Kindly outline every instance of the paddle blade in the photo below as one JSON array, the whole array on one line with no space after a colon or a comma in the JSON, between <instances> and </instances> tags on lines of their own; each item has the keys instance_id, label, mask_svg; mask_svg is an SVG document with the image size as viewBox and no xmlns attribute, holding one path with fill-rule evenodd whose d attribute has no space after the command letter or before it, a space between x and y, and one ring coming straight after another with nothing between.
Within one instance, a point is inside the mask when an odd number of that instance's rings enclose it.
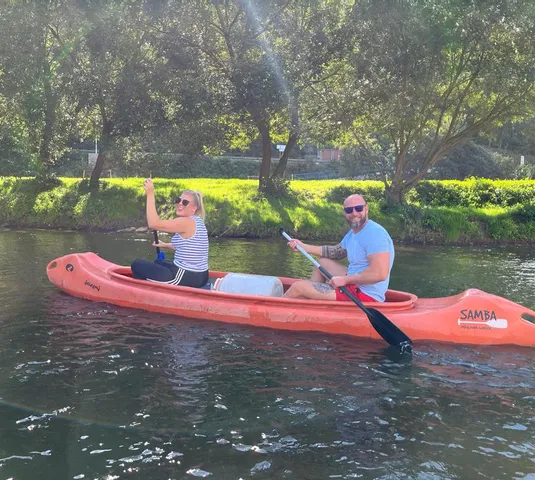
<instances>
[{"instance_id":1,"label":"paddle blade","mask_svg":"<svg viewBox=\"0 0 535 480\"><path fill-rule=\"evenodd\" d=\"M408 336L404 333L391 321L383 314L379 311L373 308L367 308L365 312L367 315L370 322L379 335L389 344L399 349L400 353L412 353L412 342Z\"/></svg>"},{"instance_id":2,"label":"paddle blade","mask_svg":"<svg viewBox=\"0 0 535 480\"><path fill-rule=\"evenodd\" d=\"M411 339L383 314L379 311L373 308L368 308L352 293L345 287L341 287L340 290L366 314L372 326L383 339L390 345L399 349L400 353L412 353L412 343Z\"/></svg>"}]
</instances>

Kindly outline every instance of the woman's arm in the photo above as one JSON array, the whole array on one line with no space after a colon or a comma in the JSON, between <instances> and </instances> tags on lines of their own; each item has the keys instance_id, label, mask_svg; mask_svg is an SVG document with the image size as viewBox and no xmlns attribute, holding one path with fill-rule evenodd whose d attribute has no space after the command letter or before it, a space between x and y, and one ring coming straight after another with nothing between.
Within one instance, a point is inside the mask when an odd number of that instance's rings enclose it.
<instances>
[{"instance_id":1,"label":"woman's arm","mask_svg":"<svg viewBox=\"0 0 535 480\"><path fill-rule=\"evenodd\" d=\"M195 223L191 218L185 217L181 217L170 220L161 220L158 215L156 208L155 199L154 186L151 179L146 179L143 184L146 194L146 215L148 227L152 229L169 233L186 233L195 228Z\"/></svg>"},{"instance_id":2,"label":"woman's arm","mask_svg":"<svg viewBox=\"0 0 535 480\"><path fill-rule=\"evenodd\" d=\"M154 247L158 247L172 250L176 250L176 248L171 244L173 243L158 242L160 243L153 242L152 246Z\"/></svg>"}]
</instances>

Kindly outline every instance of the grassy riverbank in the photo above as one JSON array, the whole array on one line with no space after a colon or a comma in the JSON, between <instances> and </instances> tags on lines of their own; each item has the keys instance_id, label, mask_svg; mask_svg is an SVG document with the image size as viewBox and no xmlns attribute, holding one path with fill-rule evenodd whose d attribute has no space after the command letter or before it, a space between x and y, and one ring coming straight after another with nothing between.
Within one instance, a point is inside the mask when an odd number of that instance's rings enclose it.
<instances>
[{"instance_id":1,"label":"grassy riverbank","mask_svg":"<svg viewBox=\"0 0 535 480\"><path fill-rule=\"evenodd\" d=\"M507 181L471 180L464 182L426 182L408 196L409 204L395 209L386 209L382 199L383 186L380 182L327 180L321 181L293 181L287 194L274 199L261 196L257 191L257 182L253 180L203 179L155 179L158 210L162 216L171 218L174 211L173 199L185 188L195 189L203 192L207 214L207 225L212 236L277 238L280 224L299 239L337 241L348 228L341 211L341 203L348 194L355 192L364 194L370 205L370 217L385 226L396 241L463 244L472 243L505 243L516 242L535 243L535 181ZM88 190L86 182L79 179L63 178L58 186L38 184L34 179L3 177L0 181L0 222L3 226L87 230L117 230L125 228L145 226L145 198L141 178L103 180L101 189L96 193Z\"/></svg>"}]
</instances>

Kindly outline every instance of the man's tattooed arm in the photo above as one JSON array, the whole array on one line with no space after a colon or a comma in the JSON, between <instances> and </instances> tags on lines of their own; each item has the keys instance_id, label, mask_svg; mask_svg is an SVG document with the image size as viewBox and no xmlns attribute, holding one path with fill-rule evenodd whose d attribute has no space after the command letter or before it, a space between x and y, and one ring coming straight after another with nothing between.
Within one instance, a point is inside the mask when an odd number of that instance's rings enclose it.
<instances>
[{"instance_id":1,"label":"man's tattooed arm","mask_svg":"<svg viewBox=\"0 0 535 480\"><path fill-rule=\"evenodd\" d=\"M323 258L327 258L335 260L344 259L347 255L347 251L343 248L341 244L337 244L332 246L328 245L321 247L321 255Z\"/></svg>"},{"instance_id":2,"label":"man's tattooed arm","mask_svg":"<svg viewBox=\"0 0 535 480\"><path fill-rule=\"evenodd\" d=\"M313 286L315 290L321 293L328 293L333 291L334 290L332 286L328 284L323 283L313 282Z\"/></svg>"}]
</instances>

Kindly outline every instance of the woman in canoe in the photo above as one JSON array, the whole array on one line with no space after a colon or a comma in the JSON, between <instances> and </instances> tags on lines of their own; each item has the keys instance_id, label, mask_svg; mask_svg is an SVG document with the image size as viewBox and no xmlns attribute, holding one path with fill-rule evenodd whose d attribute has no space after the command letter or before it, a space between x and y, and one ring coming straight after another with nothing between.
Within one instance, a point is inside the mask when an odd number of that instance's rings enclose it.
<instances>
[{"instance_id":1,"label":"woman in canoe","mask_svg":"<svg viewBox=\"0 0 535 480\"><path fill-rule=\"evenodd\" d=\"M143 182L146 195L146 212L148 228L174 234L171 239L171 243L156 243L152 245L175 250L173 262L158 259L153 262L145 259L135 259L131 266L133 278L142 279L174 285L201 287L208 282L208 252L209 246L207 230L204 221L205 214L203 204L202 195L199 191L184 190L180 197L176 199L176 218L169 220L161 220L158 215L155 203L154 185L151 179L147 179Z\"/></svg>"}]
</instances>

